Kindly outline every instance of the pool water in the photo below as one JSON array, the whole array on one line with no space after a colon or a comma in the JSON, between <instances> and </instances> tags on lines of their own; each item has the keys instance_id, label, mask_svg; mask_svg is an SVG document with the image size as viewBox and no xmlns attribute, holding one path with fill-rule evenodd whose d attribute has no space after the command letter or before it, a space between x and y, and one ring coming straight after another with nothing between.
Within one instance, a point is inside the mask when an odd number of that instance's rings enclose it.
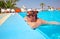
<instances>
[{"instance_id":1,"label":"pool water","mask_svg":"<svg viewBox=\"0 0 60 39\"><path fill-rule=\"evenodd\" d=\"M56 25L48 24L45 24L41 25L37 28L35 29L39 29L37 30L39 33L41 31L48 36L50 39L60 39L60 25ZM60 11L59 10L55 10L53 11L42 11L44 12L40 11L37 15L39 15L37 17L41 19L45 20L49 22L50 21L55 21L60 22ZM22 13L19 13L19 15L20 15L24 18L26 16L26 12ZM39 32L38 30L39 30L40 30Z\"/></svg>"},{"instance_id":2,"label":"pool water","mask_svg":"<svg viewBox=\"0 0 60 39\"><path fill-rule=\"evenodd\" d=\"M43 24L38 27L34 30L31 28L30 27L24 20L23 18L28 14L25 12L21 12L18 14L12 15L1 25L0 26L0 39L60 39L60 25L55 25L47 24ZM42 11L44 12L40 11L38 14L38 18L40 18L47 21L55 21L60 22L60 11L56 10L54 11ZM1 18L2 18L2 17L1 16Z\"/></svg>"},{"instance_id":3,"label":"pool water","mask_svg":"<svg viewBox=\"0 0 60 39\"><path fill-rule=\"evenodd\" d=\"M12 15L1 25L0 26L0 39L48 39L50 38L43 33L43 32L38 29L34 30L31 28L30 27L24 20L21 15L17 14L13 15Z\"/></svg>"},{"instance_id":4,"label":"pool water","mask_svg":"<svg viewBox=\"0 0 60 39\"><path fill-rule=\"evenodd\" d=\"M27 14L27 12L20 12L19 15L20 15L24 18Z\"/></svg>"}]
</instances>

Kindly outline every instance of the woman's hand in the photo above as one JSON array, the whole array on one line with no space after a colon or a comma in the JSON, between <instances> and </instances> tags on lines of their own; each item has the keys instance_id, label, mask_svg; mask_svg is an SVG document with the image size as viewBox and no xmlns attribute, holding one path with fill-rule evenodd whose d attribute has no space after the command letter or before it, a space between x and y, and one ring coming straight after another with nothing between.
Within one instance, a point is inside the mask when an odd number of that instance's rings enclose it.
<instances>
[{"instance_id":1,"label":"woman's hand","mask_svg":"<svg viewBox=\"0 0 60 39\"><path fill-rule=\"evenodd\" d=\"M52 21L47 23L49 24L53 24L60 25L60 22Z\"/></svg>"}]
</instances>

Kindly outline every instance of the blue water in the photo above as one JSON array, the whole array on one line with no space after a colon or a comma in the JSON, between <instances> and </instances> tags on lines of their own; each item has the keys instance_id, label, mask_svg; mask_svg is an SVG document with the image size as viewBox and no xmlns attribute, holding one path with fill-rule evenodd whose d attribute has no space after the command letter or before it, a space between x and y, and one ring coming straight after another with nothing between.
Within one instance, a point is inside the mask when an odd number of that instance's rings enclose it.
<instances>
[{"instance_id":1,"label":"blue water","mask_svg":"<svg viewBox=\"0 0 60 39\"><path fill-rule=\"evenodd\" d=\"M22 15L20 16L24 17L28 14L25 12L20 12L19 15Z\"/></svg>"},{"instance_id":2,"label":"blue water","mask_svg":"<svg viewBox=\"0 0 60 39\"><path fill-rule=\"evenodd\" d=\"M0 39L49 39L49 37L43 33L43 32L38 29L34 30L31 28L30 27L18 13L18 15L16 14L17 15L12 15L1 25L0 26Z\"/></svg>"},{"instance_id":3,"label":"blue water","mask_svg":"<svg viewBox=\"0 0 60 39\"><path fill-rule=\"evenodd\" d=\"M40 30L44 33L51 39L60 39L60 25L56 25L48 24L43 24L45 25L41 25L37 28L38 30L36 31L40 32L41 31L37 31ZM38 18L45 20L49 22L50 21L55 21L60 22L60 11L59 10L55 10L53 11L42 11L44 12L40 11L38 14ZM26 14L25 12L23 13L19 13L23 18L27 15ZM23 16L23 14L24 14L24 15Z\"/></svg>"}]
</instances>

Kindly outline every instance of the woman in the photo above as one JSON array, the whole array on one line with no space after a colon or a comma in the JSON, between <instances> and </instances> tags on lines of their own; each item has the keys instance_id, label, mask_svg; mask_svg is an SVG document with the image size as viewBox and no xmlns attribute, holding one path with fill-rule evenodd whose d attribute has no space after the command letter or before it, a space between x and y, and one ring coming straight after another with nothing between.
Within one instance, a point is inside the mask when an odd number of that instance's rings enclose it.
<instances>
[{"instance_id":1,"label":"woman","mask_svg":"<svg viewBox=\"0 0 60 39\"><path fill-rule=\"evenodd\" d=\"M35 28L42 24L60 24L60 23L56 22L51 21L53 22L48 22L41 19L38 19L37 16L38 11L28 11L27 14L26 18L25 16L25 21L31 26L29 27Z\"/></svg>"}]
</instances>

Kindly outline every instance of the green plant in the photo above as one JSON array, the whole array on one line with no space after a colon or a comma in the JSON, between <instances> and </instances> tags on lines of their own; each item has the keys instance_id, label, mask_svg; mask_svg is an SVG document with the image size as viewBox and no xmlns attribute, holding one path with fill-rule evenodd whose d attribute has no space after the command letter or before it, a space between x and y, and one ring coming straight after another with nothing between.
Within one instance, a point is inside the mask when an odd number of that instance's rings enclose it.
<instances>
[{"instance_id":1,"label":"green plant","mask_svg":"<svg viewBox=\"0 0 60 39\"><path fill-rule=\"evenodd\" d=\"M48 6L48 9L51 9L51 6Z\"/></svg>"},{"instance_id":2,"label":"green plant","mask_svg":"<svg viewBox=\"0 0 60 39\"><path fill-rule=\"evenodd\" d=\"M43 10L43 9L45 5L46 4L42 3L40 5L42 8L42 12Z\"/></svg>"}]
</instances>

